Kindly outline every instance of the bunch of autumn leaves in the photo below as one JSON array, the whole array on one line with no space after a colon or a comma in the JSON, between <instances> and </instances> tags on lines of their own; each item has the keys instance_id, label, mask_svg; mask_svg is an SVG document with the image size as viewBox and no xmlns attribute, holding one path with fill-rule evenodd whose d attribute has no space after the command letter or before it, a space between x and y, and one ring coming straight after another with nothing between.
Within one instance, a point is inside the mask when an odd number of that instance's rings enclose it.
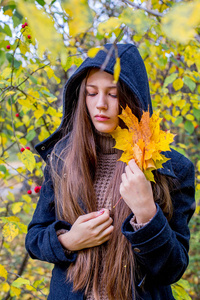
<instances>
[{"instance_id":1,"label":"bunch of autumn leaves","mask_svg":"<svg viewBox=\"0 0 200 300\"><path fill-rule=\"evenodd\" d=\"M116 141L116 145L113 147L123 151L123 152L119 160L120 160L128 164L131 159L134 159L139 168L143 171L146 177L150 181L154 181L154 176L152 171L163 167L162 165L169 159L164 156L161 152L166 151L170 151L169 144L173 142L174 135L168 131L164 131L160 129L160 123L162 119L158 117L158 113L153 113L151 118L149 112L143 112L140 122L134 114L133 116L131 109L127 106L118 117L123 120L128 129L122 129L119 125L116 129L112 134L113 137Z\"/></svg>"}]
</instances>

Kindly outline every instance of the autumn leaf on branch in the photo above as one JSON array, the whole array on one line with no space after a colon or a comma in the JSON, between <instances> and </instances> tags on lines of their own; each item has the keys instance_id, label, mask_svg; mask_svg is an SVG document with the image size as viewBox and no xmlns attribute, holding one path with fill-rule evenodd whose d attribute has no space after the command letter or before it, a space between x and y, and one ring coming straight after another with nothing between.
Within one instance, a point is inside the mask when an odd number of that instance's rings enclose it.
<instances>
[{"instance_id":1,"label":"autumn leaf on branch","mask_svg":"<svg viewBox=\"0 0 200 300\"><path fill-rule=\"evenodd\" d=\"M128 164L131 159L134 159L138 166L144 173L146 177L149 181L154 181L154 176L152 171L164 167L162 166L168 159L160 152L165 151L170 151L169 144L173 142L174 135L168 131L166 132L160 129L160 123L162 119L158 117L158 113L153 113L151 118L149 112L143 112L140 122L138 119L132 112L130 108L127 106L118 117L123 120L128 129L123 129L119 126L112 132L112 136L116 141L114 148L116 148L123 151L123 152L119 160L120 160Z\"/></svg>"}]
</instances>

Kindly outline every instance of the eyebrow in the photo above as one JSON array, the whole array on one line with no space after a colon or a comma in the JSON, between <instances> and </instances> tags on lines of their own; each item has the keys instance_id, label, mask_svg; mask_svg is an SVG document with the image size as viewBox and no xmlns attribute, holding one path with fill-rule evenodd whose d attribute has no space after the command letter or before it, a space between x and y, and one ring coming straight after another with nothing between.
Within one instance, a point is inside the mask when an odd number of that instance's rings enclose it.
<instances>
[{"instance_id":1,"label":"eyebrow","mask_svg":"<svg viewBox=\"0 0 200 300\"><path fill-rule=\"evenodd\" d=\"M98 87L96 85L88 84L86 84L86 87ZM109 86L106 88L117 88L117 85L111 85L113 86Z\"/></svg>"}]
</instances>

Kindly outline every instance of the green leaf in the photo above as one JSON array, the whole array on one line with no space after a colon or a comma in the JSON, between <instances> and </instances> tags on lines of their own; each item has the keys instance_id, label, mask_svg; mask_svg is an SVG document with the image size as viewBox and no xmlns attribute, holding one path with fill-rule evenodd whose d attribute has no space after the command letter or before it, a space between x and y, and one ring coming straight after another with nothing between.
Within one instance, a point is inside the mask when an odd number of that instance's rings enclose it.
<instances>
[{"instance_id":1,"label":"green leaf","mask_svg":"<svg viewBox=\"0 0 200 300\"><path fill-rule=\"evenodd\" d=\"M31 75L29 73L28 76L33 83L36 84L37 84L37 79Z\"/></svg>"},{"instance_id":2,"label":"green leaf","mask_svg":"<svg viewBox=\"0 0 200 300\"><path fill-rule=\"evenodd\" d=\"M5 61L6 58L5 51L0 50L0 66L2 66Z\"/></svg>"},{"instance_id":3,"label":"green leaf","mask_svg":"<svg viewBox=\"0 0 200 300\"><path fill-rule=\"evenodd\" d=\"M32 172L34 168L36 163L35 158L33 154L30 150L25 149L21 155L21 160L27 169L31 172Z\"/></svg>"},{"instance_id":4,"label":"green leaf","mask_svg":"<svg viewBox=\"0 0 200 300\"><path fill-rule=\"evenodd\" d=\"M23 285L30 285L30 281L26 279L22 278L17 278L14 282L13 280L12 286L19 288Z\"/></svg>"},{"instance_id":5,"label":"green leaf","mask_svg":"<svg viewBox=\"0 0 200 300\"><path fill-rule=\"evenodd\" d=\"M196 87L196 83L189 77L188 76L184 76L184 82L189 88L192 92L194 91Z\"/></svg>"},{"instance_id":6,"label":"green leaf","mask_svg":"<svg viewBox=\"0 0 200 300\"><path fill-rule=\"evenodd\" d=\"M45 95L51 97L52 98L56 98L56 96L45 90L40 91Z\"/></svg>"},{"instance_id":7,"label":"green leaf","mask_svg":"<svg viewBox=\"0 0 200 300\"><path fill-rule=\"evenodd\" d=\"M174 123L175 126L177 126L181 123L183 122L183 117L181 116L179 116Z\"/></svg>"},{"instance_id":8,"label":"green leaf","mask_svg":"<svg viewBox=\"0 0 200 300\"><path fill-rule=\"evenodd\" d=\"M178 77L178 73L173 73L167 77L166 78L164 82L164 85L162 86L166 87L170 84Z\"/></svg>"},{"instance_id":9,"label":"green leaf","mask_svg":"<svg viewBox=\"0 0 200 300\"><path fill-rule=\"evenodd\" d=\"M21 23L21 20L17 17L16 16L12 16L13 24L15 29L18 25L22 24Z\"/></svg>"},{"instance_id":10,"label":"green leaf","mask_svg":"<svg viewBox=\"0 0 200 300\"><path fill-rule=\"evenodd\" d=\"M0 165L0 171L4 173L5 175L7 170L6 167L4 165Z\"/></svg>"},{"instance_id":11,"label":"green leaf","mask_svg":"<svg viewBox=\"0 0 200 300\"><path fill-rule=\"evenodd\" d=\"M193 113L195 117L199 122L200 120L200 110L196 109L197 108L193 108Z\"/></svg>"},{"instance_id":12,"label":"green leaf","mask_svg":"<svg viewBox=\"0 0 200 300\"><path fill-rule=\"evenodd\" d=\"M10 28L6 23L4 27L4 31L8 36L12 37L12 32Z\"/></svg>"},{"instance_id":13,"label":"green leaf","mask_svg":"<svg viewBox=\"0 0 200 300\"><path fill-rule=\"evenodd\" d=\"M32 141L35 137L36 136L36 132L33 130L31 130L26 136L26 138L28 142Z\"/></svg>"},{"instance_id":14,"label":"green leaf","mask_svg":"<svg viewBox=\"0 0 200 300\"><path fill-rule=\"evenodd\" d=\"M192 122L188 120L186 120L184 126L185 130L190 134L192 134L194 130L194 126Z\"/></svg>"},{"instance_id":15,"label":"green leaf","mask_svg":"<svg viewBox=\"0 0 200 300\"><path fill-rule=\"evenodd\" d=\"M36 0L36 2L42 6L44 6L46 4L44 0Z\"/></svg>"}]
</instances>

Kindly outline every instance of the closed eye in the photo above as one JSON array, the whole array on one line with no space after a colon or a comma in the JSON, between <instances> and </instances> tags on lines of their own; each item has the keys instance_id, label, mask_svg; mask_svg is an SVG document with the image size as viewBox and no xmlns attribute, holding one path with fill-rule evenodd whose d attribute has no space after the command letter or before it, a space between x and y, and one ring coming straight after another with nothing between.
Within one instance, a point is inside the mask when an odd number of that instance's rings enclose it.
<instances>
[{"instance_id":1,"label":"closed eye","mask_svg":"<svg viewBox=\"0 0 200 300\"><path fill-rule=\"evenodd\" d=\"M92 97L96 95L96 93L87 93L87 97L88 96Z\"/></svg>"},{"instance_id":2,"label":"closed eye","mask_svg":"<svg viewBox=\"0 0 200 300\"><path fill-rule=\"evenodd\" d=\"M117 98L117 95L115 94L109 94L111 97L116 98Z\"/></svg>"}]
</instances>

